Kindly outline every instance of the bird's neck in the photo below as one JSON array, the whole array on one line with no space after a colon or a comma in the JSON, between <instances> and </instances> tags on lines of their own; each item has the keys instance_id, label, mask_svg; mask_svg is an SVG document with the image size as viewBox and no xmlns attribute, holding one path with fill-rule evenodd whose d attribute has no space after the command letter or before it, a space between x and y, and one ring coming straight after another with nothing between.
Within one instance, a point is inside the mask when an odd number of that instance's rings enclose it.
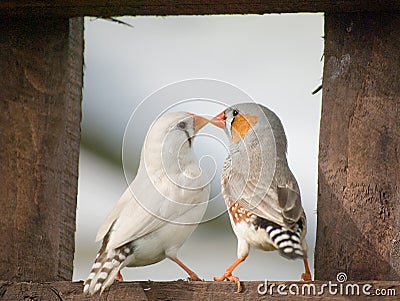
<instances>
[{"instance_id":1,"label":"bird's neck","mask_svg":"<svg viewBox=\"0 0 400 301\"><path fill-rule=\"evenodd\" d=\"M146 168L147 172L150 172L154 174L159 174L165 172L169 174L177 174L187 172L185 171L193 167L191 166L196 163L196 157L192 149L187 145L183 145L179 147L175 144L171 144L169 145L165 144L161 146L154 143L145 143L144 147L142 151L141 161L140 166Z\"/></svg>"},{"instance_id":2,"label":"bird's neck","mask_svg":"<svg viewBox=\"0 0 400 301\"><path fill-rule=\"evenodd\" d=\"M252 132L247 135L238 143L230 143L230 153L234 156L243 156L243 153L245 153L250 157L260 157L260 152L262 157L269 157L273 156L278 159L282 159L286 160L287 147L286 138L285 136L275 135L277 134L271 135L272 132L266 133L262 133L256 136Z\"/></svg>"}]
</instances>

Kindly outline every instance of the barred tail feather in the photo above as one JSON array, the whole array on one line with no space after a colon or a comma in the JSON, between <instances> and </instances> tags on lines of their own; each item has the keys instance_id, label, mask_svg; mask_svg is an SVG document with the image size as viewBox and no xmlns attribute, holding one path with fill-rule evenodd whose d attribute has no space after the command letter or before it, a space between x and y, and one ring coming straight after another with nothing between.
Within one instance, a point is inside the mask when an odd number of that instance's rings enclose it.
<instances>
[{"instance_id":1,"label":"barred tail feather","mask_svg":"<svg viewBox=\"0 0 400 301\"><path fill-rule=\"evenodd\" d=\"M307 257L306 250L303 246L302 242L303 228L303 224L301 220L298 221L295 230L291 230L285 227L279 225L271 221L258 217L257 218L254 223L257 229L259 227L265 229L273 243L283 257L290 259L303 258Z\"/></svg>"},{"instance_id":2,"label":"barred tail feather","mask_svg":"<svg viewBox=\"0 0 400 301\"><path fill-rule=\"evenodd\" d=\"M101 248L97 255L91 271L87 279L84 283L84 293L92 295L100 291L100 294L108 287L113 283L118 273L123 266L123 264L127 257L133 253L133 248L129 243L117 249L106 250L105 245L109 242L105 239Z\"/></svg>"},{"instance_id":3,"label":"barred tail feather","mask_svg":"<svg viewBox=\"0 0 400 301\"><path fill-rule=\"evenodd\" d=\"M101 294L107 287L108 287L113 283L116 276L122 265L123 264L119 262L114 262L109 260L105 262L96 261L93 266L91 272L88 277L84 284L84 293L87 293L91 295L96 294L99 290Z\"/></svg>"},{"instance_id":4,"label":"barred tail feather","mask_svg":"<svg viewBox=\"0 0 400 301\"><path fill-rule=\"evenodd\" d=\"M301 244L301 228L297 229L295 232L288 230L283 227L279 227L275 228L268 226L266 230L269 234L271 239L278 248L279 251L282 256L291 259L302 258L306 257L306 255Z\"/></svg>"}]
</instances>

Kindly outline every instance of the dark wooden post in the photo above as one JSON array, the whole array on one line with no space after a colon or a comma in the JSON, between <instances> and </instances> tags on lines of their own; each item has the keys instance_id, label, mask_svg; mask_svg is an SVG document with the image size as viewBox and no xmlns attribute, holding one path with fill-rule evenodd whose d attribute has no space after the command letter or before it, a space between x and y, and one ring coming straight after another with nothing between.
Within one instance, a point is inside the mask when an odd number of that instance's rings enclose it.
<instances>
[{"instance_id":1,"label":"dark wooden post","mask_svg":"<svg viewBox=\"0 0 400 301\"><path fill-rule=\"evenodd\" d=\"M323 87L323 101L320 136L317 243L315 253L315 275L317 279L335 279L338 272L345 272L350 280L400 280L400 82L400 15L396 13L375 13L325 14L325 61Z\"/></svg>"},{"instance_id":2,"label":"dark wooden post","mask_svg":"<svg viewBox=\"0 0 400 301\"><path fill-rule=\"evenodd\" d=\"M34 18L18 19L3 16L0 20L0 139L1 143L0 162L0 229L1 233L0 248L0 279L12 281L38 281L71 280L74 248L75 220L80 129L83 50L83 18Z\"/></svg>"}]
</instances>

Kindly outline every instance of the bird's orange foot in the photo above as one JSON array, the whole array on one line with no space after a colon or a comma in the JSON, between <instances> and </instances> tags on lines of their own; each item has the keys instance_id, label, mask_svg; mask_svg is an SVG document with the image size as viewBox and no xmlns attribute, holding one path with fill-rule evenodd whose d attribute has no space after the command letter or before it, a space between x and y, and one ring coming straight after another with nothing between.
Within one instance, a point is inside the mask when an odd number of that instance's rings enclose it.
<instances>
[{"instance_id":1,"label":"bird's orange foot","mask_svg":"<svg viewBox=\"0 0 400 301\"><path fill-rule=\"evenodd\" d=\"M234 276L230 273L225 273L220 277L214 277L214 281L222 281L226 280L228 281L235 282L237 285L237 292L239 293L241 290L241 284L239 278L236 276Z\"/></svg>"},{"instance_id":2,"label":"bird's orange foot","mask_svg":"<svg viewBox=\"0 0 400 301\"><path fill-rule=\"evenodd\" d=\"M301 279L304 281L312 281L312 278L310 273L304 272L306 273L302 273L301 275Z\"/></svg>"}]
</instances>

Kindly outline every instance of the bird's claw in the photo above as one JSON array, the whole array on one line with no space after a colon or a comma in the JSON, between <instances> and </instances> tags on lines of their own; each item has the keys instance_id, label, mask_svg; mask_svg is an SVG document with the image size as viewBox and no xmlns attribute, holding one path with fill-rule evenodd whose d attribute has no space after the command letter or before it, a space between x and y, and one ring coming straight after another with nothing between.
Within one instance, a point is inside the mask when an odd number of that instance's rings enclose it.
<instances>
[{"instance_id":1,"label":"bird's claw","mask_svg":"<svg viewBox=\"0 0 400 301\"><path fill-rule=\"evenodd\" d=\"M237 276L233 276L233 275L229 273L225 273L220 277L214 277L214 281L222 281L226 280L228 281L235 282L237 285L237 291L238 293L241 292L241 284L239 278Z\"/></svg>"},{"instance_id":2,"label":"bird's claw","mask_svg":"<svg viewBox=\"0 0 400 301\"><path fill-rule=\"evenodd\" d=\"M305 273L307 272L301 274L301 279L304 281L312 281L312 278L310 273Z\"/></svg>"},{"instance_id":3,"label":"bird's claw","mask_svg":"<svg viewBox=\"0 0 400 301\"><path fill-rule=\"evenodd\" d=\"M194 274L190 274L188 278L189 281L202 281L204 280L200 278L196 275L198 274L192 273Z\"/></svg>"}]
</instances>

